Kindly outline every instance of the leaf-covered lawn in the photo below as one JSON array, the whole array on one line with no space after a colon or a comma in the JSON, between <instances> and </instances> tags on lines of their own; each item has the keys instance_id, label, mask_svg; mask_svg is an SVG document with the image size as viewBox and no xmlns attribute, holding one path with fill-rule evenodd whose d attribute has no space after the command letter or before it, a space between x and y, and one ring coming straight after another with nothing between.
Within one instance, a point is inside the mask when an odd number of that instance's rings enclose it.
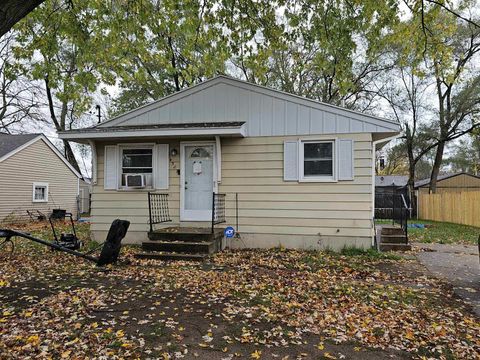
<instances>
[{"instance_id":1,"label":"leaf-covered lawn","mask_svg":"<svg viewBox=\"0 0 480 360\"><path fill-rule=\"evenodd\" d=\"M448 244L463 244L476 245L480 234L480 228L465 225L441 222L437 222L425 220L411 220L410 223L417 224L426 224L430 226L424 229L416 228L409 228L408 231L410 241L417 242Z\"/></svg>"},{"instance_id":2,"label":"leaf-covered lawn","mask_svg":"<svg viewBox=\"0 0 480 360\"><path fill-rule=\"evenodd\" d=\"M100 269L85 261L22 242L13 257L3 258L0 278L0 358L80 358L93 357L116 358L198 358L202 359L265 358L293 359L300 358L352 358L369 359L422 357L472 359L480 355L480 324L465 305L454 297L450 289L439 281L425 275L422 268L415 261L371 252L346 251L343 255L323 252L289 251L281 249L263 250L226 251L216 255L204 264L174 263L133 259L135 248L127 247L122 250L121 264L107 269Z\"/></svg>"}]
</instances>

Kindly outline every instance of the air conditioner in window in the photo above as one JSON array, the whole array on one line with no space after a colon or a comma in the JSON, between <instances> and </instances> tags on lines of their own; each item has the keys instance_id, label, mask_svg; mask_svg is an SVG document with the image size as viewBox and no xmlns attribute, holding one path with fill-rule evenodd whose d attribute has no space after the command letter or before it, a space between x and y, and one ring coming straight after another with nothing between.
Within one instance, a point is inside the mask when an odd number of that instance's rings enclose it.
<instances>
[{"instance_id":1,"label":"air conditioner in window","mask_svg":"<svg viewBox=\"0 0 480 360\"><path fill-rule=\"evenodd\" d=\"M126 176L125 174L125 179L126 187L131 188L144 188L145 186L145 175L143 174L127 174Z\"/></svg>"}]
</instances>

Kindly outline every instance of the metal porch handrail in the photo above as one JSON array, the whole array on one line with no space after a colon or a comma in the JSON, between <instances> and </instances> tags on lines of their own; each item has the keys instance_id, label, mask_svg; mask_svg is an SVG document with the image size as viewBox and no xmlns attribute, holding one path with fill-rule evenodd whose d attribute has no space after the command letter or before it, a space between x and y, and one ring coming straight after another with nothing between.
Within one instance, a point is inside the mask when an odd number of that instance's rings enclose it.
<instances>
[{"instance_id":1,"label":"metal porch handrail","mask_svg":"<svg viewBox=\"0 0 480 360\"><path fill-rule=\"evenodd\" d=\"M217 193L213 192L212 203L212 215L211 228L211 232L214 233L214 225L226 222L226 194L224 193Z\"/></svg>"},{"instance_id":2,"label":"metal porch handrail","mask_svg":"<svg viewBox=\"0 0 480 360\"><path fill-rule=\"evenodd\" d=\"M150 232L153 232L153 225L172 221L170 217L168 202L168 194L164 193L158 193L148 192L149 219Z\"/></svg>"}]
</instances>

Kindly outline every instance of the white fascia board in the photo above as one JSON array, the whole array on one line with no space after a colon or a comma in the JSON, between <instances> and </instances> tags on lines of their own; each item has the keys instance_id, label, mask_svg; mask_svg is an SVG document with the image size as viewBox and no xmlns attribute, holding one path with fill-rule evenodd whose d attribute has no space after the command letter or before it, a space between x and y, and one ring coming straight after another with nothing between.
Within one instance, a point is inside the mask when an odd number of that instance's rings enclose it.
<instances>
[{"instance_id":1,"label":"white fascia board","mask_svg":"<svg viewBox=\"0 0 480 360\"><path fill-rule=\"evenodd\" d=\"M243 124L241 127L231 128L221 128L175 129L149 130L110 131L92 132L70 133L66 132L58 134L60 139L71 140L93 139L114 138L126 138L149 137L161 137L184 136L238 136L245 137L245 128Z\"/></svg>"}]
</instances>

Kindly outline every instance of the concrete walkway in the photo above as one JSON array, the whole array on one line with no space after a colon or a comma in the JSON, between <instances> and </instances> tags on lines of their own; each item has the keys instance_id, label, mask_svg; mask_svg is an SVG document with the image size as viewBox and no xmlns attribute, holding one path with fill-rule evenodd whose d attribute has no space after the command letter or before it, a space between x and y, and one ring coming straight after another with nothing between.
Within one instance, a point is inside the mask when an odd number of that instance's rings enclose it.
<instances>
[{"instance_id":1,"label":"concrete walkway","mask_svg":"<svg viewBox=\"0 0 480 360\"><path fill-rule=\"evenodd\" d=\"M453 286L455 293L465 301L471 305L476 314L480 317L480 264L477 246L457 245L429 244L418 243L413 245L428 251L421 251L416 254L418 259L424 266L435 275L448 281Z\"/></svg>"}]
</instances>

